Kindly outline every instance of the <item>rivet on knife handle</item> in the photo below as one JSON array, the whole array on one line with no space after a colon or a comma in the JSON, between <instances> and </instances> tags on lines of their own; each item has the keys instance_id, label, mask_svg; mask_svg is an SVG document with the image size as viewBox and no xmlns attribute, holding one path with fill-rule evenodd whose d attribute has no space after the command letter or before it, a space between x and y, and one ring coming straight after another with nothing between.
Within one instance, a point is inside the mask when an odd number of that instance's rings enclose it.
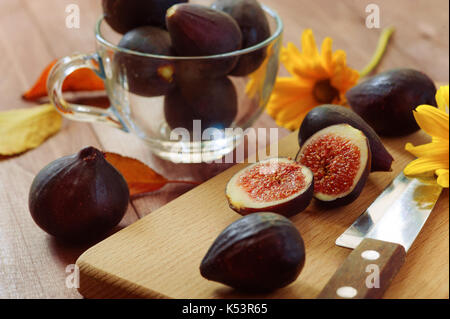
<instances>
[{"instance_id":1,"label":"rivet on knife handle","mask_svg":"<svg viewBox=\"0 0 450 319\"><path fill-rule=\"evenodd\" d=\"M404 263L406 254L404 247L398 244L371 239L364 239L360 245L350 254L342 265L336 272L319 295L318 299L372 299L381 298L393 279Z\"/></svg>"}]
</instances>

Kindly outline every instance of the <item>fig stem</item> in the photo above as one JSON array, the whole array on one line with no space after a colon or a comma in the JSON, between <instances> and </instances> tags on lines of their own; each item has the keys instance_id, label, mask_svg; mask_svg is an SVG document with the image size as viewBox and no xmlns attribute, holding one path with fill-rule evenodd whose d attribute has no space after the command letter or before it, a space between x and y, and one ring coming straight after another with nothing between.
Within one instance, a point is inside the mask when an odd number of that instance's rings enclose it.
<instances>
[{"instance_id":1,"label":"fig stem","mask_svg":"<svg viewBox=\"0 0 450 319\"><path fill-rule=\"evenodd\" d=\"M361 71L360 72L360 76L361 78L365 77L374 71L374 70L378 65L382 59L387 48L387 46L391 37L395 30L395 28L393 27L388 27L383 30L380 36L376 51L375 52L371 60L367 66Z\"/></svg>"}]
</instances>

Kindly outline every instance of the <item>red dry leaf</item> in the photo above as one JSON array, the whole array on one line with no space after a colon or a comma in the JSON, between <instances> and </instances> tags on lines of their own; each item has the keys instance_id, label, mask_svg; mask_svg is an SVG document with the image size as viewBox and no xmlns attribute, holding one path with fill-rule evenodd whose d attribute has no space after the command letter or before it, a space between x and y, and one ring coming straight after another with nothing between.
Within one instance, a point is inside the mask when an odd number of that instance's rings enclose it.
<instances>
[{"instance_id":1,"label":"red dry leaf","mask_svg":"<svg viewBox=\"0 0 450 319\"><path fill-rule=\"evenodd\" d=\"M130 192L130 196L135 196L155 191L160 189L169 183L183 183L197 185L200 183L188 181L170 181L156 172L145 164L138 160L113 153L106 152L105 155L106 160L118 170L124 177L128 184Z\"/></svg>"},{"instance_id":2,"label":"red dry leaf","mask_svg":"<svg viewBox=\"0 0 450 319\"><path fill-rule=\"evenodd\" d=\"M105 89L104 84L101 78L93 71L90 69L84 68L75 71L67 77L63 84L62 90L65 92L72 91L70 92L83 91L100 91ZM46 96L47 96L47 81L50 71L57 61L56 60L46 67L42 73L39 78L30 90L23 94L23 99L30 101L34 101Z\"/></svg>"}]
</instances>

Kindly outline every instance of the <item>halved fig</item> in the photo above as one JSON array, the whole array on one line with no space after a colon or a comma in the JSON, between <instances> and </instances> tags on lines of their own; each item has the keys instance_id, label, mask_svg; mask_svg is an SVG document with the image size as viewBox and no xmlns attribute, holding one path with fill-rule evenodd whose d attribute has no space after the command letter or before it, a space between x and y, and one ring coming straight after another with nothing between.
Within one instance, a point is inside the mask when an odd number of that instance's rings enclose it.
<instances>
[{"instance_id":1,"label":"halved fig","mask_svg":"<svg viewBox=\"0 0 450 319\"><path fill-rule=\"evenodd\" d=\"M311 169L314 175L314 197L322 202L337 206L349 204L358 198L364 187L371 169L371 154L369 142L367 138L362 131L358 130L347 124L341 124L328 127L316 133L306 141L300 151L298 161Z\"/></svg>"},{"instance_id":2,"label":"halved fig","mask_svg":"<svg viewBox=\"0 0 450 319\"><path fill-rule=\"evenodd\" d=\"M259 212L271 212L280 214L288 217L299 213L306 209L310 203L313 197L314 183L314 177L312 171L305 166L286 158L271 158L252 165L242 170L233 176L226 187L226 194L230 207L237 212L243 215Z\"/></svg>"},{"instance_id":3,"label":"halved fig","mask_svg":"<svg viewBox=\"0 0 450 319\"><path fill-rule=\"evenodd\" d=\"M371 161L372 165L371 172L386 171L391 171L392 164L394 160L393 156L390 154L377 134L368 123L351 109L340 105L322 105L312 109L306 116L301 125L299 132L299 144L301 148L306 140L320 130L333 125L342 124L347 124L362 131L369 140L372 157Z\"/></svg>"}]
</instances>

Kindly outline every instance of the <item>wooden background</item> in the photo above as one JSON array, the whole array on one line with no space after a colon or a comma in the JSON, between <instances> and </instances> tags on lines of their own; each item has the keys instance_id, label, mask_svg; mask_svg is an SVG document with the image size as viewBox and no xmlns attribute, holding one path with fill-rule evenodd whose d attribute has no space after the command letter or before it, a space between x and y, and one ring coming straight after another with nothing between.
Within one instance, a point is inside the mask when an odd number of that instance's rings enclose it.
<instances>
[{"instance_id":1,"label":"wooden background","mask_svg":"<svg viewBox=\"0 0 450 319\"><path fill-rule=\"evenodd\" d=\"M69 274L66 270L87 247L67 246L48 236L35 225L29 214L27 205L28 191L33 178L40 169L54 159L77 152L83 147L89 145L141 159L166 176L179 179L206 180L227 168L227 165L173 165L153 157L137 138L102 125L93 125L66 121L62 131L37 149L16 157L0 158L0 298L81 298L77 291L66 287L66 279ZM285 24L285 41L298 42L303 28L312 28L319 43L326 35L334 38L334 48L346 49L349 64L360 70L369 60L377 42L381 30L365 28L365 6L370 3L377 3L381 8L381 27L395 25L397 31L379 70L397 67L412 67L425 72L437 82L449 82L449 2L445 0L421 0L373 1L351 0L340 1L324 0L264 0L263 2L280 12ZM29 88L43 69L52 59L76 52L92 52L94 48L94 23L101 13L100 0L0 0L0 110L33 106L20 99L21 94ZM169 201L190 190L190 186L168 186L156 193L133 201L120 227L124 227L157 209ZM78 4L81 11L81 29L66 29L65 24L66 14L65 9L68 4ZM276 127L275 123L265 114L255 125L259 127ZM287 135L288 131L280 130L280 137Z\"/></svg>"}]
</instances>

